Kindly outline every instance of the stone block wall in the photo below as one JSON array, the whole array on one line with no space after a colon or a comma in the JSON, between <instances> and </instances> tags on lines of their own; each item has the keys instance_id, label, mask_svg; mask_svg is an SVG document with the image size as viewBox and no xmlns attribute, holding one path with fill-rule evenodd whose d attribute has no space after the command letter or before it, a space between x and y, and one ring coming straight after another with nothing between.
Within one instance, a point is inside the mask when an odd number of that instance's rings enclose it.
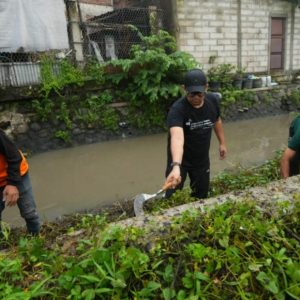
<instances>
[{"instance_id":1,"label":"stone block wall","mask_svg":"<svg viewBox=\"0 0 300 300\"><path fill-rule=\"evenodd\" d=\"M294 68L299 69L300 69L300 10L298 7L296 10L295 16L294 35L295 37L293 41L293 64Z\"/></svg>"},{"instance_id":2,"label":"stone block wall","mask_svg":"<svg viewBox=\"0 0 300 300\"><path fill-rule=\"evenodd\" d=\"M35 153L75 146L131 137L161 132L163 132L163 128L152 128L147 131L133 127L126 120L126 107L117 108L120 113L124 115L124 122L119 122L119 130L116 132L109 131L97 126L91 127L78 122L72 124L72 129L70 133L70 141L65 141L60 138L56 137L57 131L66 131L66 126L63 121L55 119L50 121L41 121L37 119L30 106L26 107L23 102L20 105L8 103L0 106L0 127L4 129L15 141L22 150L28 153ZM225 109L222 108L222 117L225 122L228 122L266 116L282 114L299 110L289 98L291 91L295 89L299 90L300 84L289 86L280 86L272 88L265 88L248 90L255 94L255 100L252 106L246 108L244 104L238 102L233 104Z\"/></svg>"},{"instance_id":3,"label":"stone block wall","mask_svg":"<svg viewBox=\"0 0 300 300\"><path fill-rule=\"evenodd\" d=\"M245 2L241 7L241 53L241 59L242 65L246 67L248 71L253 72L255 71L262 72L266 71L268 68L269 54L269 48L270 20L269 18L270 8L268 1L263 2L263 1L255 5L252 1L242 1Z\"/></svg>"},{"instance_id":4,"label":"stone block wall","mask_svg":"<svg viewBox=\"0 0 300 300\"><path fill-rule=\"evenodd\" d=\"M233 0L221 1L214 0L210 1L200 0L194 0L190 1L177 1L177 15L179 30L178 43L181 50L189 52L196 58L199 63L203 64L205 70L208 68L210 58L216 57L216 63L230 63L236 65L237 61L237 1Z\"/></svg>"},{"instance_id":5,"label":"stone block wall","mask_svg":"<svg viewBox=\"0 0 300 300\"><path fill-rule=\"evenodd\" d=\"M187 1L176 0L177 10L178 46L182 50L191 53L203 67L205 71L215 64L220 64L227 63L237 65L246 68L247 72L268 72L269 68L269 58L271 23L271 17L283 17L287 18L284 50L285 52L285 71L300 69L300 9L296 8L293 12L293 4L287 1L277 0L226 0L222 1L216 0L185 0Z\"/></svg>"}]
</instances>

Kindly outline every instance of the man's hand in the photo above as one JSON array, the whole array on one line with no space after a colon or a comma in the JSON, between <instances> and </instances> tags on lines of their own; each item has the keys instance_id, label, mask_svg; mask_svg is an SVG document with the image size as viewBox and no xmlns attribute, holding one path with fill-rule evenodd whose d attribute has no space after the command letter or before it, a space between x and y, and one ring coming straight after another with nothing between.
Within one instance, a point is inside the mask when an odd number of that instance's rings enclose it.
<instances>
[{"instance_id":1,"label":"man's hand","mask_svg":"<svg viewBox=\"0 0 300 300\"><path fill-rule=\"evenodd\" d=\"M12 206L16 205L17 201L19 198L19 192L16 186L10 185L6 185L6 186L3 191L3 201L5 201L7 206Z\"/></svg>"},{"instance_id":2,"label":"man's hand","mask_svg":"<svg viewBox=\"0 0 300 300\"><path fill-rule=\"evenodd\" d=\"M220 145L219 147L220 159L222 160L226 157L227 151L227 149L225 145Z\"/></svg>"},{"instance_id":3,"label":"man's hand","mask_svg":"<svg viewBox=\"0 0 300 300\"><path fill-rule=\"evenodd\" d=\"M171 186L171 188L175 189L177 185L180 184L181 181L180 168L179 166L174 166L171 172L168 176L164 184L164 186Z\"/></svg>"}]
</instances>

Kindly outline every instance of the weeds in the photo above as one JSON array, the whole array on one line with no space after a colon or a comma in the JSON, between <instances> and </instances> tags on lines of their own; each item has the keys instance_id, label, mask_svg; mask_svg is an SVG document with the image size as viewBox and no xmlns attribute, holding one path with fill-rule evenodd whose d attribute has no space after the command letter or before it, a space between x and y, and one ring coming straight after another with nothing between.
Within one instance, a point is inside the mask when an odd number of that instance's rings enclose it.
<instances>
[{"instance_id":1,"label":"weeds","mask_svg":"<svg viewBox=\"0 0 300 300\"><path fill-rule=\"evenodd\" d=\"M78 216L66 224L64 231L58 223L56 228L46 227L41 237L22 237L10 244L9 251L0 252L0 291L1 299L252 299L300 299L300 225L300 199L295 196L292 208L286 203L276 204L276 215L271 215L268 210L258 207L255 201L229 202L222 205L207 209L204 213L199 211L188 211L175 220L167 234L156 236L154 240L145 240L145 233L143 228L121 228L108 224L105 217L98 215L88 215ZM241 189L258 184L264 184L278 177L277 171L279 151L276 158L259 167L248 170L240 170L227 177L223 174L216 178L212 185L212 193ZM178 204L180 197L182 202L194 201L189 197L188 190L175 195L172 204Z\"/></svg>"},{"instance_id":2,"label":"weeds","mask_svg":"<svg viewBox=\"0 0 300 300\"><path fill-rule=\"evenodd\" d=\"M299 242L285 228L290 228L296 237L300 234L298 221L300 216L300 202L296 201L293 210L288 213L279 205L276 218L257 208L256 203L250 201L241 203L228 203L202 213L193 211L186 213L176 220L176 224L167 236L157 237L148 251L140 242L144 232L133 228L123 229L116 227L108 227L106 222L98 216L96 220L91 216L85 217L78 226L98 228L76 239L67 234L63 241L64 246L60 247L55 242L49 247L46 242L46 237L34 238L22 238L17 246L8 253L1 253L1 266L0 293L2 299L157 299L299 299L300 292L299 261ZM73 247L65 247L72 242Z\"/></svg>"}]
</instances>

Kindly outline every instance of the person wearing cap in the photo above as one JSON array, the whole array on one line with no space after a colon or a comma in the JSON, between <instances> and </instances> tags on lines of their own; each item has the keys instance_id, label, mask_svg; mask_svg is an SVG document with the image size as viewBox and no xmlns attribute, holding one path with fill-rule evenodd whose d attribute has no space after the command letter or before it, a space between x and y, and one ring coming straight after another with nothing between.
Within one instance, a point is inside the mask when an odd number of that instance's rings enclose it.
<instances>
[{"instance_id":1,"label":"person wearing cap","mask_svg":"<svg viewBox=\"0 0 300 300\"><path fill-rule=\"evenodd\" d=\"M219 148L220 158L224 159L227 152L222 121L220 116L219 99L214 93L207 93L208 84L207 79L203 71L199 69L194 69L187 72L185 77L184 84L186 95L177 100L171 107L167 119L167 123L169 130L167 152L167 162L165 186L171 185L172 188L166 191L166 198L170 197L177 189L182 189L188 174L190 181L190 185L192 192L192 196L198 198L207 198L209 186L210 174L210 167L209 150L210 146L212 129L213 128L219 142Z\"/></svg>"},{"instance_id":2,"label":"person wearing cap","mask_svg":"<svg viewBox=\"0 0 300 300\"><path fill-rule=\"evenodd\" d=\"M21 151L18 150L16 146L8 137L3 130L0 130L0 222L2 218L2 213L6 206L11 207L17 204L21 215L25 220L28 233L36 236L40 231L40 222L35 203L28 171L28 163ZM2 235L1 226L0 227L0 235Z\"/></svg>"},{"instance_id":3,"label":"person wearing cap","mask_svg":"<svg viewBox=\"0 0 300 300\"><path fill-rule=\"evenodd\" d=\"M300 116L296 116L298 117L294 118L290 125L289 130L289 134L288 145L283 154L280 161L280 169L281 177L284 178L300 174L299 168L300 166Z\"/></svg>"}]
</instances>

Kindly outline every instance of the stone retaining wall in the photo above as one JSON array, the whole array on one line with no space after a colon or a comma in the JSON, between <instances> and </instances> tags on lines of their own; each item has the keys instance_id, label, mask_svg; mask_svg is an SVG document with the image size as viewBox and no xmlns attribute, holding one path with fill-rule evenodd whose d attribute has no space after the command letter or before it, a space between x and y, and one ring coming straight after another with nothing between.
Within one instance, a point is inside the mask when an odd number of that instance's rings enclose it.
<instances>
[{"instance_id":1,"label":"stone retaining wall","mask_svg":"<svg viewBox=\"0 0 300 300\"><path fill-rule=\"evenodd\" d=\"M299 89L299 85L293 85L289 86L276 87L272 89L268 88L261 88L253 90L248 91L255 91L254 100L254 104L250 107L246 107L237 102L236 104L233 104L229 107L223 112L222 117L225 122L234 121L266 116L275 115L286 113L292 111L297 111L298 108L289 98L292 89Z\"/></svg>"},{"instance_id":2,"label":"stone retaining wall","mask_svg":"<svg viewBox=\"0 0 300 300\"><path fill-rule=\"evenodd\" d=\"M59 138L55 138L55 133L60 130L63 131L67 129L63 122L56 120L45 122L37 121L30 107L23 102L18 105L10 103L5 105L0 106L0 124L1 128L6 128L6 132L12 137L20 148L25 152L34 153L93 143L142 135L163 132L162 128L155 128L146 132L132 127L125 123L120 123L118 132L112 132L98 128L91 128L85 127L81 124L73 124L70 142L66 142ZM255 98L254 105L250 107L245 107L238 102L225 109L222 115L224 122L227 122L265 116L282 114L298 109L289 99L289 95L291 90L300 88L300 84L297 85L281 86L270 88L252 89L251 91L255 93Z\"/></svg>"}]
</instances>

